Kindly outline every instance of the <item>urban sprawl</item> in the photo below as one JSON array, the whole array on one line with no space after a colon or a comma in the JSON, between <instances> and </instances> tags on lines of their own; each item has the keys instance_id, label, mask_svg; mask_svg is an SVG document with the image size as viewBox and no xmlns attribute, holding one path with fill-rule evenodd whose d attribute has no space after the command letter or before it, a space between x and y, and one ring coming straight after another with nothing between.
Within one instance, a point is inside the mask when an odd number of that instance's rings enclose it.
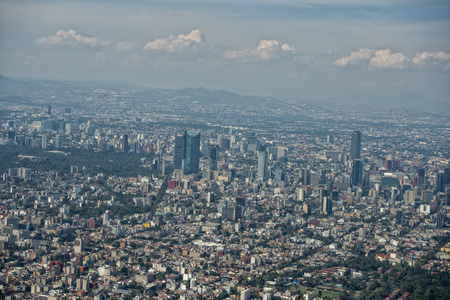
<instances>
[{"instance_id":1,"label":"urban sprawl","mask_svg":"<svg viewBox=\"0 0 450 300\"><path fill-rule=\"evenodd\" d=\"M437 113L396 108L353 107L315 103L296 104L263 98L238 96L227 92L192 89L177 91L78 87L52 82L16 83L12 88L2 88L0 107L0 206L0 289L2 297L12 299L384 299L443 299L450 296L450 243L449 226L450 206L449 119Z\"/></svg>"}]
</instances>

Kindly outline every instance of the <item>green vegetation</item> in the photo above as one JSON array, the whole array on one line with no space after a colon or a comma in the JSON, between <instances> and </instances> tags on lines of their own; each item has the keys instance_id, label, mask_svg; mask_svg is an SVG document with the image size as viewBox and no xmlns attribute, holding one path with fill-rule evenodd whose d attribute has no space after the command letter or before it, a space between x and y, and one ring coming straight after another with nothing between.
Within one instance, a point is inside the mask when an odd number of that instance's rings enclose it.
<instances>
[{"instance_id":1,"label":"green vegetation","mask_svg":"<svg viewBox=\"0 0 450 300\"><path fill-rule=\"evenodd\" d=\"M70 167L74 165L79 166L80 173L83 166L87 168L86 172L93 173L103 173L106 175L113 175L118 176L131 177L140 175L147 176L152 174L152 170L140 166L140 159L145 155L134 153L108 152L98 152L82 149L72 148L63 150L67 155L47 152L37 148L8 146L2 145L0 148L0 170L6 171L10 168L15 168L20 167L29 168L35 171L48 171L55 170L60 172L69 173ZM39 161L33 161L26 159L19 159L18 155L36 156L43 159Z\"/></svg>"}]
</instances>

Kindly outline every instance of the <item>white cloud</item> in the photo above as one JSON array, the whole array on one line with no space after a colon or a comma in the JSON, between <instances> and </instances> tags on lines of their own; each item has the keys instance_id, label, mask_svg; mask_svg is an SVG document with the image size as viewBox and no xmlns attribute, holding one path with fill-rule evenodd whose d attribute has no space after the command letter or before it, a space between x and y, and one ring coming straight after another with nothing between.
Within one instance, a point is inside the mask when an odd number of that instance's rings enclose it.
<instances>
[{"instance_id":1,"label":"white cloud","mask_svg":"<svg viewBox=\"0 0 450 300\"><path fill-rule=\"evenodd\" d=\"M173 53L180 53L189 49L193 49L205 45L205 41L202 30L197 29L193 30L187 35L181 34L176 37L173 35L169 36L169 38L160 38L148 43L144 46L144 50L149 50L166 52Z\"/></svg>"},{"instance_id":2,"label":"white cloud","mask_svg":"<svg viewBox=\"0 0 450 300\"><path fill-rule=\"evenodd\" d=\"M444 51L438 52L431 52L425 51L427 52L417 53L415 56L412 60L412 64L417 67L419 68L423 68L429 66L437 66L442 65L445 71L446 71L450 70L450 54L443 52Z\"/></svg>"},{"instance_id":3,"label":"white cloud","mask_svg":"<svg viewBox=\"0 0 450 300\"><path fill-rule=\"evenodd\" d=\"M282 43L276 40L261 40L257 48L255 49L248 49L239 51L229 50L224 53L225 58L232 59L249 59L254 58L261 59L267 61L280 58L287 57L292 57L299 54L299 52L296 48L285 43Z\"/></svg>"},{"instance_id":4,"label":"white cloud","mask_svg":"<svg viewBox=\"0 0 450 300\"><path fill-rule=\"evenodd\" d=\"M381 69L402 69L406 68L409 60L404 54L398 52L393 54L390 49L385 49L383 50L377 50L374 55L370 60L369 66L374 68Z\"/></svg>"},{"instance_id":5,"label":"white cloud","mask_svg":"<svg viewBox=\"0 0 450 300\"><path fill-rule=\"evenodd\" d=\"M350 56L340 58L340 59L337 60L332 64L341 67L346 67L350 64L356 64L364 60L369 60L375 52L375 50L366 48L360 48L359 50L351 53Z\"/></svg>"},{"instance_id":6,"label":"white cloud","mask_svg":"<svg viewBox=\"0 0 450 300\"><path fill-rule=\"evenodd\" d=\"M349 56L343 57L339 59L332 63L333 65L341 67L347 67L350 65L367 64L369 68L376 69L403 69L407 67L409 59L403 54L398 52L394 53L389 49L385 49L379 50L364 48L360 48L358 51L352 52Z\"/></svg>"},{"instance_id":7,"label":"white cloud","mask_svg":"<svg viewBox=\"0 0 450 300\"><path fill-rule=\"evenodd\" d=\"M37 44L44 46L58 46L81 47L87 47L94 48L107 46L111 42L104 40L102 40L96 37L91 37L85 36L78 34L75 30L71 29L67 31L63 30L58 30L55 35L47 36L40 38L36 40Z\"/></svg>"}]
</instances>

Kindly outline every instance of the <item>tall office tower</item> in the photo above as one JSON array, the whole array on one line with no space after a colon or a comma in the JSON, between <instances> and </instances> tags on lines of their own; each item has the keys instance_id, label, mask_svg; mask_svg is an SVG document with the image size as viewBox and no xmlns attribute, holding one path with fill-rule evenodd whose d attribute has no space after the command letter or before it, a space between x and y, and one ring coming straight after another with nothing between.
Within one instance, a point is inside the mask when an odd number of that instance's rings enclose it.
<instances>
[{"instance_id":1,"label":"tall office tower","mask_svg":"<svg viewBox=\"0 0 450 300\"><path fill-rule=\"evenodd\" d=\"M450 206L450 187L446 187L445 190L444 206L445 205Z\"/></svg>"},{"instance_id":2,"label":"tall office tower","mask_svg":"<svg viewBox=\"0 0 450 300\"><path fill-rule=\"evenodd\" d=\"M404 215L403 211L401 210L397 210L396 214L396 218L397 224L401 224L403 223Z\"/></svg>"},{"instance_id":3,"label":"tall office tower","mask_svg":"<svg viewBox=\"0 0 450 300\"><path fill-rule=\"evenodd\" d=\"M217 140L218 145L221 151L223 152L229 149L230 147L230 139L225 136L224 136L221 134L219 134Z\"/></svg>"},{"instance_id":4,"label":"tall office tower","mask_svg":"<svg viewBox=\"0 0 450 300\"><path fill-rule=\"evenodd\" d=\"M174 152L174 169L184 169L185 155L185 136L183 135L178 135L175 137Z\"/></svg>"},{"instance_id":5,"label":"tall office tower","mask_svg":"<svg viewBox=\"0 0 450 300\"><path fill-rule=\"evenodd\" d=\"M444 171L444 184L446 185L450 184L450 167L446 167Z\"/></svg>"},{"instance_id":6,"label":"tall office tower","mask_svg":"<svg viewBox=\"0 0 450 300\"><path fill-rule=\"evenodd\" d=\"M209 170L211 170L212 171L217 170L217 166L218 150L218 145L213 144L209 144Z\"/></svg>"},{"instance_id":7,"label":"tall office tower","mask_svg":"<svg viewBox=\"0 0 450 300\"><path fill-rule=\"evenodd\" d=\"M42 149L45 149L43 150L47 149L48 139L48 138L47 134L43 133L45 134L42 134Z\"/></svg>"},{"instance_id":8,"label":"tall office tower","mask_svg":"<svg viewBox=\"0 0 450 300\"><path fill-rule=\"evenodd\" d=\"M353 162L351 177L351 184L355 186L362 183L363 175L363 164L361 160L359 159L354 159Z\"/></svg>"},{"instance_id":9,"label":"tall office tower","mask_svg":"<svg viewBox=\"0 0 450 300\"><path fill-rule=\"evenodd\" d=\"M83 252L84 252L85 248L85 246L84 239L82 238L77 238L75 241L74 252L77 254Z\"/></svg>"},{"instance_id":10,"label":"tall office tower","mask_svg":"<svg viewBox=\"0 0 450 300\"><path fill-rule=\"evenodd\" d=\"M444 192L445 186L445 173L441 171L440 170L437 174L436 179L436 193Z\"/></svg>"},{"instance_id":11,"label":"tall office tower","mask_svg":"<svg viewBox=\"0 0 450 300\"><path fill-rule=\"evenodd\" d=\"M267 180L267 154L265 150L264 151L260 151L258 154L258 161L257 176L258 178L262 178L263 182Z\"/></svg>"},{"instance_id":12,"label":"tall office tower","mask_svg":"<svg viewBox=\"0 0 450 300\"><path fill-rule=\"evenodd\" d=\"M351 152L350 150L351 159L360 159L361 147L361 135L360 131L355 131L352 133L351 142Z\"/></svg>"},{"instance_id":13,"label":"tall office tower","mask_svg":"<svg viewBox=\"0 0 450 300\"><path fill-rule=\"evenodd\" d=\"M60 148L62 147L62 136L59 134L58 133L55 137L55 148L59 149Z\"/></svg>"},{"instance_id":14,"label":"tall office tower","mask_svg":"<svg viewBox=\"0 0 450 300\"><path fill-rule=\"evenodd\" d=\"M127 153L129 151L128 140L128 136L127 134L123 134L122 141L122 152Z\"/></svg>"},{"instance_id":15,"label":"tall office tower","mask_svg":"<svg viewBox=\"0 0 450 300\"><path fill-rule=\"evenodd\" d=\"M445 221L445 215L441 213L438 213L436 216L436 228L442 229L444 227Z\"/></svg>"},{"instance_id":16,"label":"tall office tower","mask_svg":"<svg viewBox=\"0 0 450 300\"><path fill-rule=\"evenodd\" d=\"M185 131L185 161L184 174L190 174L199 172L200 150L200 133L192 131Z\"/></svg>"},{"instance_id":17,"label":"tall office tower","mask_svg":"<svg viewBox=\"0 0 450 300\"><path fill-rule=\"evenodd\" d=\"M418 180L417 184L419 189L421 189L425 188L425 170L426 169L422 168L418 170Z\"/></svg>"},{"instance_id":18,"label":"tall office tower","mask_svg":"<svg viewBox=\"0 0 450 300\"><path fill-rule=\"evenodd\" d=\"M280 165L278 163L275 168L274 175L274 180L277 181L283 181L284 177L283 175L283 171Z\"/></svg>"},{"instance_id":19,"label":"tall office tower","mask_svg":"<svg viewBox=\"0 0 450 300\"><path fill-rule=\"evenodd\" d=\"M51 106L48 106L47 113L49 115L51 115L52 114L52 110Z\"/></svg>"},{"instance_id":20,"label":"tall office tower","mask_svg":"<svg viewBox=\"0 0 450 300\"><path fill-rule=\"evenodd\" d=\"M247 150L250 151L254 152L258 150L258 141L255 132L248 132L246 137L248 146L247 145Z\"/></svg>"},{"instance_id":21,"label":"tall office tower","mask_svg":"<svg viewBox=\"0 0 450 300\"><path fill-rule=\"evenodd\" d=\"M311 176L310 175L310 170L306 169L302 169L302 185L305 186L310 185Z\"/></svg>"},{"instance_id":22,"label":"tall office tower","mask_svg":"<svg viewBox=\"0 0 450 300\"><path fill-rule=\"evenodd\" d=\"M325 214L330 215L332 212L332 205L333 207L332 200L328 197L323 197L322 202L322 212Z\"/></svg>"}]
</instances>

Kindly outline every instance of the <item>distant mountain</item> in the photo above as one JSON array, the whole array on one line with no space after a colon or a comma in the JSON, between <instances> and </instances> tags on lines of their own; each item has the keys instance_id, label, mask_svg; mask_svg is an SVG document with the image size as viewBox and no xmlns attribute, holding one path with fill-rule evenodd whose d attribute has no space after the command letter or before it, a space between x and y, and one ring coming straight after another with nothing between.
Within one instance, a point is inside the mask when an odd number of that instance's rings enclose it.
<instances>
[{"instance_id":1,"label":"distant mountain","mask_svg":"<svg viewBox=\"0 0 450 300\"><path fill-rule=\"evenodd\" d=\"M300 109L297 105L291 104L272 98L266 98L254 96L246 96L233 93L223 90L211 90L203 88L187 88L179 90L150 90L136 93L141 96L156 99L160 99L164 98L168 101L175 101L181 103L188 103L204 105L225 105L241 107L254 107L260 109L274 110L279 109L291 109L295 106L295 109Z\"/></svg>"},{"instance_id":2,"label":"distant mountain","mask_svg":"<svg viewBox=\"0 0 450 300\"><path fill-rule=\"evenodd\" d=\"M33 86L35 84L24 81L18 80L17 80L6 77L2 75L0 75L0 87L1 89L16 88L21 88L29 86Z\"/></svg>"},{"instance_id":3,"label":"distant mountain","mask_svg":"<svg viewBox=\"0 0 450 300\"><path fill-rule=\"evenodd\" d=\"M139 98L143 101L174 101L181 104L208 105L224 105L265 110L303 111L304 109L300 100L288 100L288 102L269 97L246 96L233 93L223 90L211 90L203 88L187 88L179 90L157 89L150 89L131 85L127 88L134 90L133 95ZM361 106L379 108L398 108L418 110L437 113L446 115L450 115L450 102L441 102L432 100L418 93L406 93L393 96L388 96L353 94L335 97L327 99L301 100L302 102L306 102L310 105L318 105ZM13 79L0 75L0 96L3 102L26 102L29 94L35 92L40 92L45 93L58 91L63 92L73 89L77 89L81 87L89 88L122 89L128 89L119 83L108 83L98 84L94 82L75 83L69 84L57 81L45 80L32 80L26 81Z\"/></svg>"}]
</instances>

